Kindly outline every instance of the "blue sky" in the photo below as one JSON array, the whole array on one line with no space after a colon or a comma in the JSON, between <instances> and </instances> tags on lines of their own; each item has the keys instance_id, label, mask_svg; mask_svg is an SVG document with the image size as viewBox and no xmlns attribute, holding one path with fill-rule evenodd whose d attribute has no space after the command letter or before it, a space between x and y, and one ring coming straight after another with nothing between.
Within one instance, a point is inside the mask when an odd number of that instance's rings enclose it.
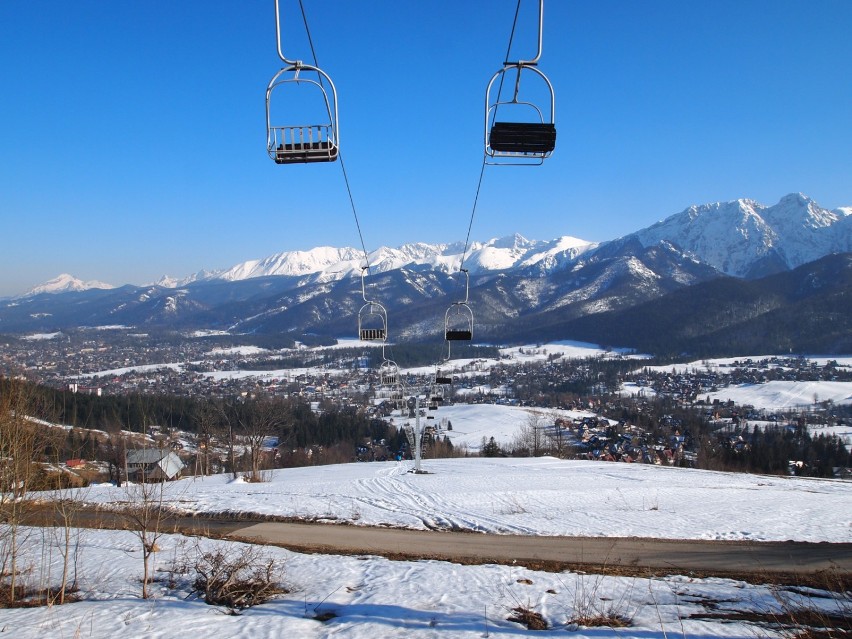
<instances>
[{"instance_id":1,"label":"blue sky","mask_svg":"<svg viewBox=\"0 0 852 639\"><path fill-rule=\"evenodd\" d=\"M63 272L120 285L224 267L281 251L360 244L339 164L278 166L266 156L264 98L267 83L281 65L275 50L273 0L110 0L0 0L0 87L0 223L0 296L18 294ZM568 235L598 242L630 233L694 204L748 197L772 205L789 192L802 191L827 208L852 205L852 1L749 0L701 2L650 0L546 0L542 69L556 87L557 150L543 167L487 167L472 232L476 241L517 233L535 240ZM303 0L320 63L340 92L341 145L367 249L413 242L451 242L465 239L481 165L485 86L503 61L516 4L515 0ZM310 61L296 0L282 0L286 54ZM522 22L512 57L529 55L536 1L522 0Z\"/></svg>"}]
</instances>

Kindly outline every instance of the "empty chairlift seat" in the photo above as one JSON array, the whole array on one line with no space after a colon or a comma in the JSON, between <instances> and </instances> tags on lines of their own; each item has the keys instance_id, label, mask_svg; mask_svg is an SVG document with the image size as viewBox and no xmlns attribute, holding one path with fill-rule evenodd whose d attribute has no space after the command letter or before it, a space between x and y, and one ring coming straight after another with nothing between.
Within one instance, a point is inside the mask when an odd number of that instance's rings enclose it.
<instances>
[{"instance_id":1,"label":"empty chairlift seat","mask_svg":"<svg viewBox=\"0 0 852 639\"><path fill-rule=\"evenodd\" d=\"M555 123L517 122L495 122L491 129L489 139L489 147L494 152L503 153L539 155L549 154L555 149L556 135Z\"/></svg>"},{"instance_id":2,"label":"empty chairlift seat","mask_svg":"<svg viewBox=\"0 0 852 639\"><path fill-rule=\"evenodd\" d=\"M360 339L366 341L382 341L386 339L386 333L385 329L381 328L361 328L360 331Z\"/></svg>"},{"instance_id":3,"label":"empty chairlift seat","mask_svg":"<svg viewBox=\"0 0 852 639\"><path fill-rule=\"evenodd\" d=\"M336 90L330 78L318 67L288 60L281 55L279 46L279 56L288 64L274 75L267 88L266 94L267 154L278 164L329 162L337 160L339 153L339 133ZM302 123L294 124L290 117L298 117ZM277 107L273 109L273 93Z\"/></svg>"},{"instance_id":4,"label":"empty chairlift seat","mask_svg":"<svg viewBox=\"0 0 852 639\"><path fill-rule=\"evenodd\" d=\"M330 137L330 130L325 126L311 126L309 127L276 127L273 132L277 143L275 147L274 159L277 164L328 162L338 160L338 147Z\"/></svg>"}]
</instances>

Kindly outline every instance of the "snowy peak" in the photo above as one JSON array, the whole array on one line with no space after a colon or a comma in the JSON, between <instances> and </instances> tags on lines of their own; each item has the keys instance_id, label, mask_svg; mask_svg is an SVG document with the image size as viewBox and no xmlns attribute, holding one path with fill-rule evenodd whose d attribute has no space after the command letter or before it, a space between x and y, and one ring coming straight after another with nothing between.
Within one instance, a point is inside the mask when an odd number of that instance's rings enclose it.
<instances>
[{"instance_id":1,"label":"snowy peak","mask_svg":"<svg viewBox=\"0 0 852 639\"><path fill-rule=\"evenodd\" d=\"M215 279L231 281L274 275L295 276L301 276L322 271L337 263L357 259L357 252L351 248L336 248L324 246L305 251L298 251L282 252L260 260L251 260L214 275Z\"/></svg>"},{"instance_id":2,"label":"snowy peak","mask_svg":"<svg viewBox=\"0 0 852 639\"><path fill-rule=\"evenodd\" d=\"M843 209L832 211L821 208L810 198L800 193L784 196L776 205L768 207L752 200L742 199L691 207L633 235L646 247L666 241L678 247L697 259L727 274L739 277L751 277L794 268L832 253L852 251L852 217Z\"/></svg>"},{"instance_id":3,"label":"snowy peak","mask_svg":"<svg viewBox=\"0 0 852 639\"><path fill-rule=\"evenodd\" d=\"M202 271L182 280L164 278L157 284L173 288L204 281L238 281L267 276L288 276L298 278L300 285L331 282L359 275L366 260L373 275L403 269L452 273L462 265L475 275L504 272L520 268L527 276L544 275L571 266L586 255L593 256L606 247L606 254L634 243L645 248L667 246L688 261L701 263L727 275L752 278L792 269L832 253L852 252L852 208L826 210L801 192L784 196L775 206L767 206L750 199L696 205L638 232L602 245L566 236L547 241L530 240L517 233L483 242L439 244L410 243L397 247L378 247L366 256L356 248L317 247L309 250L281 252L263 259L250 260L221 271Z\"/></svg>"},{"instance_id":4,"label":"snowy peak","mask_svg":"<svg viewBox=\"0 0 852 639\"><path fill-rule=\"evenodd\" d=\"M465 248L461 242L450 244L409 243L395 248L381 247L367 254L371 273L383 273L403 268L416 268L448 273L457 270L462 262L473 273L508 270L518 266L527 267L539 264L547 271L572 259L598 245L568 236L549 241L530 240L518 234L494 239L483 243L475 242ZM304 251L291 251L279 253L263 259L250 260L221 271L201 271L187 278L179 279L164 276L155 284L169 288L185 286L193 282L216 280L236 281L269 276L293 276L319 282L326 282L359 275L365 262L363 252L353 248L335 248L326 246Z\"/></svg>"},{"instance_id":5,"label":"snowy peak","mask_svg":"<svg viewBox=\"0 0 852 639\"><path fill-rule=\"evenodd\" d=\"M83 281L74 277L70 274L64 273L44 283L33 288L21 297L29 297L45 293L51 294L69 292L77 292L92 289L111 289L116 288L112 285L95 280L87 281Z\"/></svg>"}]
</instances>

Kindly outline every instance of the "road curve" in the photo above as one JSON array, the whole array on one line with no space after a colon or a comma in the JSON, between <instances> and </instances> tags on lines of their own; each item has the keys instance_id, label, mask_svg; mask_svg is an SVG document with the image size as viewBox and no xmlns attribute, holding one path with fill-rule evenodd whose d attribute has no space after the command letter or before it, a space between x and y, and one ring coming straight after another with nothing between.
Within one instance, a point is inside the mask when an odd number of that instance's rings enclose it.
<instances>
[{"instance_id":1,"label":"road curve","mask_svg":"<svg viewBox=\"0 0 852 639\"><path fill-rule=\"evenodd\" d=\"M478 563L514 563L537 566L604 567L634 571L642 570L727 575L799 575L833 571L845 576L852 575L852 544L680 540L628 538L549 537L410 530L355 526L266 522L235 529L228 538L279 545L295 550L349 554L372 554L398 558L426 558Z\"/></svg>"}]
</instances>

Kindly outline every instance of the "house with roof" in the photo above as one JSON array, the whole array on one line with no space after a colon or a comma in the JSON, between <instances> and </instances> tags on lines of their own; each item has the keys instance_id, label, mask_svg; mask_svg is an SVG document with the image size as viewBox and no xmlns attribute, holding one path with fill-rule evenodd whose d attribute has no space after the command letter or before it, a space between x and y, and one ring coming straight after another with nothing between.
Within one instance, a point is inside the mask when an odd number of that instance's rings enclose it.
<instances>
[{"instance_id":1,"label":"house with roof","mask_svg":"<svg viewBox=\"0 0 852 639\"><path fill-rule=\"evenodd\" d=\"M177 479L185 465L177 454L172 449L146 448L142 449L128 450L126 454L126 471L128 480L145 481L163 481Z\"/></svg>"}]
</instances>

